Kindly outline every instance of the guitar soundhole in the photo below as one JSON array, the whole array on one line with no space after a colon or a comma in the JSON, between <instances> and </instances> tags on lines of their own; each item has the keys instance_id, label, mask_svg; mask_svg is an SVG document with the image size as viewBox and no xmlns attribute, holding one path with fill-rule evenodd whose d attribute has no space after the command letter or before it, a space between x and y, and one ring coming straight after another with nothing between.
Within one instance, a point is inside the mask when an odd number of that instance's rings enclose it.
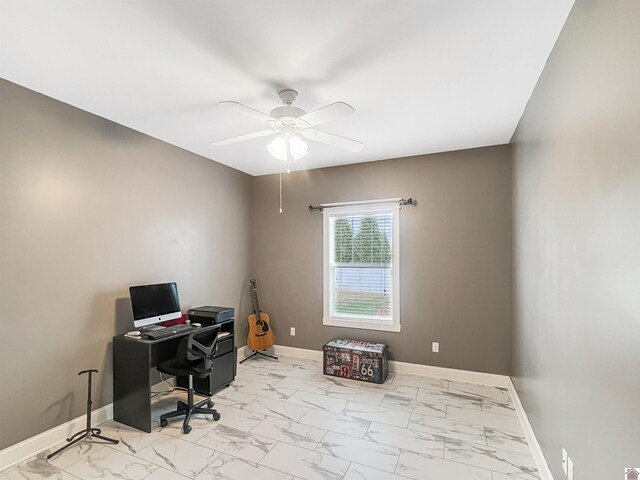
<instances>
[{"instance_id":1,"label":"guitar soundhole","mask_svg":"<svg viewBox=\"0 0 640 480\"><path fill-rule=\"evenodd\" d=\"M256 326L264 333L262 334L256 334L256 336L261 336L265 333L269 331L269 327L268 323L264 322L261 318L257 318L256 322Z\"/></svg>"}]
</instances>

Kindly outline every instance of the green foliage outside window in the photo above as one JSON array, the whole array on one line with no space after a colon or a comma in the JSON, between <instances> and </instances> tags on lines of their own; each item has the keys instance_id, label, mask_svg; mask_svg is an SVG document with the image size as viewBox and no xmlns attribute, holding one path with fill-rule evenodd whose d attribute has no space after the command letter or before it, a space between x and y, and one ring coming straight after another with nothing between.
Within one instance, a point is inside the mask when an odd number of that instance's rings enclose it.
<instances>
[{"instance_id":1,"label":"green foliage outside window","mask_svg":"<svg viewBox=\"0 0 640 480\"><path fill-rule=\"evenodd\" d=\"M345 218L337 218L334 225L334 241L335 263L376 263L385 264L391 262L391 250L389 242L384 232L380 230L376 217L366 217L362 219L358 233L354 235L350 222Z\"/></svg>"},{"instance_id":2,"label":"green foliage outside window","mask_svg":"<svg viewBox=\"0 0 640 480\"><path fill-rule=\"evenodd\" d=\"M341 217L336 219L334 227L335 235L334 252L335 250L335 263L353 263L353 238L354 234L350 223L345 217Z\"/></svg>"}]
</instances>

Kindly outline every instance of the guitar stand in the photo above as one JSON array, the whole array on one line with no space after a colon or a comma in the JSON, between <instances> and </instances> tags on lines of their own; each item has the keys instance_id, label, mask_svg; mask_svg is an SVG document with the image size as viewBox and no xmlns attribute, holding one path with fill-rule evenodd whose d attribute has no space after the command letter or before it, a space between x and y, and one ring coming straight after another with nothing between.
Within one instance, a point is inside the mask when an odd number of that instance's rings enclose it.
<instances>
[{"instance_id":1,"label":"guitar stand","mask_svg":"<svg viewBox=\"0 0 640 480\"><path fill-rule=\"evenodd\" d=\"M247 360L257 355L261 355L267 357L272 358L277 360L279 358L278 357L255 350L252 354L241 361L239 363L241 364Z\"/></svg>"},{"instance_id":2,"label":"guitar stand","mask_svg":"<svg viewBox=\"0 0 640 480\"><path fill-rule=\"evenodd\" d=\"M57 450L47 455L47 459L49 459L61 452L84 439L89 440L94 437L113 444L118 444L120 440L115 440L101 435L101 429L97 428L92 428L91 423L91 409L92 401L91 397L92 389L92 373L98 373L98 370L92 369L88 370L79 371L78 376L88 372L88 387L87 410L87 427L83 430L66 439L68 443Z\"/></svg>"}]
</instances>

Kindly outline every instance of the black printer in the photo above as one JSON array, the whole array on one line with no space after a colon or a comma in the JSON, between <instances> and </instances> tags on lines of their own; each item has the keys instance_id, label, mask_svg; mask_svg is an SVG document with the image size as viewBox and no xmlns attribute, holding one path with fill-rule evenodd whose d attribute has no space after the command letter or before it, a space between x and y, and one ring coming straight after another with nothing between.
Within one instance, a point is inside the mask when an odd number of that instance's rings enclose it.
<instances>
[{"instance_id":1,"label":"black printer","mask_svg":"<svg viewBox=\"0 0 640 480\"><path fill-rule=\"evenodd\" d=\"M225 322L234 318L234 308L229 307L211 306L202 306L194 308L188 310L187 313L190 323L200 323L204 325L209 324L217 324Z\"/></svg>"}]
</instances>

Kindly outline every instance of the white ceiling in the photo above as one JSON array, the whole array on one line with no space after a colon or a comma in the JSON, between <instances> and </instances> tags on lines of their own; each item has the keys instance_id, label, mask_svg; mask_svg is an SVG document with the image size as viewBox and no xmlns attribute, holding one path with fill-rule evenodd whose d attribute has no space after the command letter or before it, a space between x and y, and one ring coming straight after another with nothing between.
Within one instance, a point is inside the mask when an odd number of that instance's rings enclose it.
<instances>
[{"instance_id":1,"label":"white ceiling","mask_svg":"<svg viewBox=\"0 0 640 480\"><path fill-rule=\"evenodd\" d=\"M74 0L0 0L0 75L6 79L193 152L254 175L277 172L279 163L266 152L266 137L224 147L210 146L211 141L263 129L263 123L216 105L219 100L236 100L267 113L280 103L276 92L284 86L299 91L297 106L309 111L339 100L353 105L357 113L324 125L319 129L365 142L365 149L357 154L310 142L310 155L297 163L296 170L508 143L569 12L574 0L322 0L191 1L185 0L124 1Z\"/></svg>"}]
</instances>

